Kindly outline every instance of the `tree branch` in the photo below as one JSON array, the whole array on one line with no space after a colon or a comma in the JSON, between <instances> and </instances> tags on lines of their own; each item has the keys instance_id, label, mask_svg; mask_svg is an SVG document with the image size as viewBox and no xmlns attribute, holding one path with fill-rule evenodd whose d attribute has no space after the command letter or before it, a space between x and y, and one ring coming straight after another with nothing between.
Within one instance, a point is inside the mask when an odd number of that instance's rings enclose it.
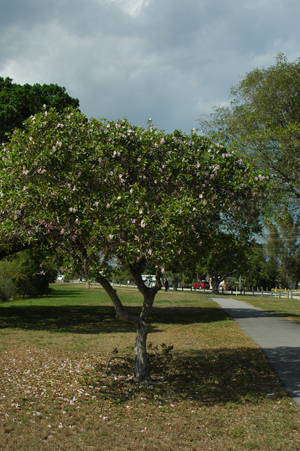
<instances>
[{"instance_id":1,"label":"tree branch","mask_svg":"<svg viewBox=\"0 0 300 451\"><path fill-rule=\"evenodd\" d=\"M134 324L137 328L141 325L148 327L141 318L126 311L121 301L118 296L116 291L109 282L102 274L98 274L96 278L96 282L100 283L102 287L103 287L110 297L114 306L116 312L116 316L122 320Z\"/></svg>"}]
</instances>

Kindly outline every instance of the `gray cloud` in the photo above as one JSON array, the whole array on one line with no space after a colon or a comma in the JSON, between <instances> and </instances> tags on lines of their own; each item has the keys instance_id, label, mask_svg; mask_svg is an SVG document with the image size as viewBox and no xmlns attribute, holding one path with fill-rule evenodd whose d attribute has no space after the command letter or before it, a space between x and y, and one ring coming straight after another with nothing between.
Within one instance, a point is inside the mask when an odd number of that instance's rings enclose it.
<instances>
[{"instance_id":1,"label":"gray cloud","mask_svg":"<svg viewBox=\"0 0 300 451\"><path fill-rule=\"evenodd\" d=\"M66 87L69 94L79 98L82 110L87 116L104 117L111 119L126 117L135 124L144 125L150 116L156 125L168 131L178 128L188 131L196 125L196 121L200 114L210 112L213 105L227 103L229 90L245 73L256 67L269 66L277 52L284 52L291 61L299 57L299 31L298 20L300 9L298 0L201 0L146 0L33 0L0 0L1 13L0 18L0 76L10 76L17 83L57 83Z\"/></svg>"}]
</instances>

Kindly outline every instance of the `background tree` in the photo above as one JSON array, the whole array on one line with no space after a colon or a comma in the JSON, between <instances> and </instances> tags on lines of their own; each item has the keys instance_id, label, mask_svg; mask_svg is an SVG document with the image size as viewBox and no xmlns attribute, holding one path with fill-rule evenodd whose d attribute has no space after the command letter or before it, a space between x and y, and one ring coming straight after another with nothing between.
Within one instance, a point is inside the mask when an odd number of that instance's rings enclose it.
<instances>
[{"instance_id":1,"label":"background tree","mask_svg":"<svg viewBox=\"0 0 300 451\"><path fill-rule=\"evenodd\" d=\"M247 265L243 274L244 285L250 289L257 287L266 289L267 288L275 288L277 285L279 277L279 269L277 260L272 258L268 258L265 250L263 244L254 243L249 250L248 256L248 260Z\"/></svg>"},{"instance_id":2,"label":"background tree","mask_svg":"<svg viewBox=\"0 0 300 451\"><path fill-rule=\"evenodd\" d=\"M281 286L283 288L290 288L294 284L297 288L300 275L300 250L299 246L300 232L299 220L292 215L285 209L282 213L281 217L277 219L277 222L270 222L265 229L264 240L261 244L257 244L249 249L249 259L245 276L246 285L250 287L264 287L273 288Z\"/></svg>"},{"instance_id":3,"label":"background tree","mask_svg":"<svg viewBox=\"0 0 300 451\"><path fill-rule=\"evenodd\" d=\"M255 69L247 74L231 91L230 96L232 100L229 107L216 107L209 120L201 119L200 123L203 130L216 140L225 143L229 149L236 149L254 162L259 169L270 174L273 187L276 193L276 198L272 198L273 202L281 193L288 205L292 198L299 206L300 196L300 181L299 177L300 161L300 60L289 63L283 54L277 54L276 64L266 69Z\"/></svg>"},{"instance_id":4,"label":"background tree","mask_svg":"<svg viewBox=\"0 0 300 451\"><path fill-rule=\"evenodd\" d=\"M208 275L211 280L212 290L213 294L219 294L219 286L222 281L228 277L233 276L238 277L244 273L248 260L248 254L251 243L248 236L245 241L244 237L237 234L231 234L220 231L216 236L211 237L211 241L206 253L203 256L197 267L197 271Z\"/></svg>"},{"instance_id":5,"label":"background tree","mask_svg":"<svg viewBox=\"0 0 300 451\"><path fill-rule=\"evenodd\" d=\"M298 283L300 274L299 269L299 255L300 233L300 225L299 220L294 218L288 211L284 211L281 217L277 219L277 223L269 223L266 234L264 248L265 256L267 261L266 264L271 268L277 267L278 276L276 285L281 285L282 288L289 288L291 283L291 282Z\"/></svg>"},{"instance_id":6,"label":"background tree","mask_svg":"<svg viewBox=\"0 0 300 451\"><path fill-rule=\"evenodd\" d=\"M54 107L59 111L63 111L64 108L71 106L75 108L79 108L79 100L68 95L64 87L61 87L56 84L35 84L32 86L28 84L22 85L12 82L13 79L0 77L0 143L6 141L9 137L5 134L10 134L16 128L23 128L24 120L42 110L43 106Z\"/></svg>"},{"instance_id":7,"label":"background tree","mask_svg":"<svg viewBox=\"0 0 300 451\"><path fill-rule=\"evenodd\" d=\"M52 109L43 111L28 119L25 131L17 131L8 143L2 146L0 158L0 235L3 245L8 247L17 240L25 244L35 242L52 246L59 257L64 259L65 265L78 272L83 268L102 285L111 298L118 317L135 325L136 330L134 379L140 381L150 381L146 352L147 322L156 294L161 288L161 279L165 271L180 267L184 269L194 265L219 230L237 231L246 238L258 230L263 181L249 164L243 164L234 154L196 134L186 135L178 131L166 135L150 123L147 129L132 125L126 121L87 120L79 111L70 109L61 114ZM116 260L127 268L143 297L140 317L128 312L109 281ZM156 286L149 288L143 282L142 275L147 267L156 268Z\"/></svg>"}]
</instances>

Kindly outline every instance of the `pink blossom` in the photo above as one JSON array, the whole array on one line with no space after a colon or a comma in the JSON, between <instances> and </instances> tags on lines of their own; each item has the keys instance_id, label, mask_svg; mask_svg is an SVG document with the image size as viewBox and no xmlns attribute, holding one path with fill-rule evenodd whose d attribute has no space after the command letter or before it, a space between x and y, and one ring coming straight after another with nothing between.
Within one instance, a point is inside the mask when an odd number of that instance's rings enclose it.
<instances>
[{"instance_id":1,"label":"pink blossom","mask_svg":"<svg viewBox=\"0 0 300 451\"><path fill-rule=\"evenodd\" d=\"M144 219L140 222L142 223L140 224L143 229L146 225Z\"/></svg>"}]
</instances>

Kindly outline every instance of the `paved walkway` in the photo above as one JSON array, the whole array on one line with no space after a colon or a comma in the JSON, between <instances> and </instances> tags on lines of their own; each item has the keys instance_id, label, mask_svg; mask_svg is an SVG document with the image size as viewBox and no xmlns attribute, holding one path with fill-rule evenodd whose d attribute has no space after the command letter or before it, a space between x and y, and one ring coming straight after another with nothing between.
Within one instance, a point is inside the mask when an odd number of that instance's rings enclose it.
<instances>
[{"instance_id":1,"label":"paved walkway","mask_svg":"<svg viewBox=\"0 0 300 451\"><path fill-rule=\"evenodd\" d=\"M256 308L246 303L229 298L215 297L210 297L216 302L229 314L243 331L260 347L267 357L270 362L273 369L284 385L298 407L300 408L300 325L285 319Z\"/></svg>"}]
</instances>

